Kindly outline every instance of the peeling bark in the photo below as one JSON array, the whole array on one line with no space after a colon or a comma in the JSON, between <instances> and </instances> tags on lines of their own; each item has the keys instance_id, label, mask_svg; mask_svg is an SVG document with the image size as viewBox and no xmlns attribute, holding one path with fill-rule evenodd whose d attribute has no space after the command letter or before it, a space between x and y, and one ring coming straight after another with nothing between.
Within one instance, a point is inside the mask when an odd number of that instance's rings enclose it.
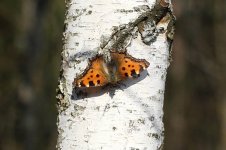
<instances>
[{"instance_id":1,"label":"peeling bark","mask_svg":"<svg viewBox=\"0 0 226 150\"><path fill-rule=\"evenodd\" d=\"M62 69L57 90L58 108L58 139L57 148L62 150L79 149L119 149L162 149L164 134L164 129L162 120L163 116L163 104L166 74L169 63L169 53L172 42L174 30L174 18L171 12L171 3L163 1L146 0L142 1L116 0L99 0L91 1L74 0L66 2L67 10L65 21L64 41L64 45L62 53ZM114 51L121 52L126 50L131 56L140 59L146 59L150 64L145 73L141 74L141 78L125 81L117 86L111 86L107 88L92 89L88 89L81 90L73 87L73 80L83 72L87 66L90 59L96 56L97 54L102 55L108 60L110 51Z\"/></svg>"}]
</instances>

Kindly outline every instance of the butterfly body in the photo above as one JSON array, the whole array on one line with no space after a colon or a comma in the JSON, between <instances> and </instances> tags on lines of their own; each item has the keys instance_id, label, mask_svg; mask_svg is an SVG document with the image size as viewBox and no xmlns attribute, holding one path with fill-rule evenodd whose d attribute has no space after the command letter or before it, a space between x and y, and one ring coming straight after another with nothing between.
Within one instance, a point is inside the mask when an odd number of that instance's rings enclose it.
<instances>
[{"instance_id":1,"label":"butterfly body","mask_svg":"<svg viewBox=\"0 0 226 150\"><path fill-rule=\"evenodd\" d=\"M134 58L126 53L113 52L109 52L111 53L111 61L107 62L105 60L102 56L97 55L94 59L90 60L90 63L88 67L80 77L76 78L75 77L74 83L75 87L88 87L103 86L107 84L117 84L117 83L130 77L133 78L139 77L141 71L145 70L149 65L149 64L146 60L142 59L138 59Z\"/></svg>"},{"instance_id":2,"label":"butterfly body","mask_svg":"<svg viewBox=\"0 0 226 150\"><path fill-rule=\"evenodd\" d=\"M121 80L121 78L117 71L118 71L117 65L118 67L117 61L116 63L113 59L112 61L103 65L104 70L106 70L106 74L105 74L107 79L109 82L110 83L114 84Z\"/></svg>"}]
</instances>

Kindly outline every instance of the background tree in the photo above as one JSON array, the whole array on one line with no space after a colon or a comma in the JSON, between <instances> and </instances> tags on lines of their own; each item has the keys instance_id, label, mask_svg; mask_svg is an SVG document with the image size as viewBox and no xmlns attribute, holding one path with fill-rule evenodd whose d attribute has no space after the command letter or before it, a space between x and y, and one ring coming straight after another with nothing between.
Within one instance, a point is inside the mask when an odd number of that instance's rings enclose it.
<instances>
[{"instance_id":1,"label":"background tree","mask_svg":"<svg viewBox=\"0 0 226 150\"><path fill-rule=\"evenodd\" d=\"M62 53L62 69L59 82L58 96L59 102L58 130L59 134L57 145L58 149L127 149L159 149L163 146L164 130L162 121L163 115L163 104L165 85L166 73L169 63L169 51L174 30L173 26L174 22L173 16L170 9L171 5L167 2L163 1L116 1L106 1L98 0L87 2L77 1L67 1L67 3L64 38L64 45ZM124 55L125 51L131 55L121 61L132 61L129 65L124 67L128 76L134 76L136 71L138 71L144 67L148 67L146 71L141 72L139 78L126 81L114 87L80 88L73 84L74 78L77 78L85 70L92 59L98 54L103 56L104 61L112 63L113 59L111 52ZM101 70L94 69L86 72L84 79L79 80L75 80L76 84L83 86L92 86L96 84L96 75L90 72L96 72ZM143 60L134 60L135 58L140 59L145 59L151 63L149 67L142 64ZM139 67L133 74L129 67L134 65ZM123 68L117 66L118 72ZM100 77L100 84L104 83ZM91 74L86 78L86 74ZM112 67L116 67L117 63ZM100 73L98 75L104 76Z\"/></svg>"}]
</instances>

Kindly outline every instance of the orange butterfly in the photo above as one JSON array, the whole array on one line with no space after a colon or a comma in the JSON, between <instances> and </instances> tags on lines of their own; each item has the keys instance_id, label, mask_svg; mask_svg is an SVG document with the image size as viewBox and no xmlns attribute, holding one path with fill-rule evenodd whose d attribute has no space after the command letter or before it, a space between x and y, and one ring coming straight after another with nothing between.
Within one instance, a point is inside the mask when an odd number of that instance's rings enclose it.
<instances>
[{"instance_id":1,"label":"orange butterfly","mask_svg":"<svg viewBox=\"0 0 226 150\"><path fill-rule=\"evenodd\" d=\"M74 79L74 83L75 87L88 87L103 86L107 84L115 84L129 77L131 77L135 78L140 76L140 72L147 68L149 66L149 62L143 59L137 59L131 56L126 53L118 52L110 52L111 57L111 61L108 63L106 63L102 55L99 55L92 59L88 67L80 77Z\"/></svg>"}]
</instances>

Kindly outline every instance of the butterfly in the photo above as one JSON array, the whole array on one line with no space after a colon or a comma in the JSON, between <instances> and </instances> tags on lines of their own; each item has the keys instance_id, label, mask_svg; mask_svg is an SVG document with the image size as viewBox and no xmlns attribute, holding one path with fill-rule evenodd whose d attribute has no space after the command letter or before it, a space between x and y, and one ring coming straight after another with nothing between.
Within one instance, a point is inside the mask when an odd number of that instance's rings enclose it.
<instances>
[{"instance_id":1,"label":"butterfly","mask_svg":"<svg viewBox=\"0 0 226 150\"><path fill-rule=\"evenodd\" d=\"M110 62L106 62L103 56L104 55L98 55L92 59L90 60L89 65L82 74L78 77L74 79L74 83L73 83L75 87L92 87L103 86L109 84L116 84L119 82L128 78L135 78L139 77L141 72L146 69L149 65L149 61L148 63L145 59L137 59L131 56L125 52L110 52L111 60Z\"/></svg>"}]
</instances>

